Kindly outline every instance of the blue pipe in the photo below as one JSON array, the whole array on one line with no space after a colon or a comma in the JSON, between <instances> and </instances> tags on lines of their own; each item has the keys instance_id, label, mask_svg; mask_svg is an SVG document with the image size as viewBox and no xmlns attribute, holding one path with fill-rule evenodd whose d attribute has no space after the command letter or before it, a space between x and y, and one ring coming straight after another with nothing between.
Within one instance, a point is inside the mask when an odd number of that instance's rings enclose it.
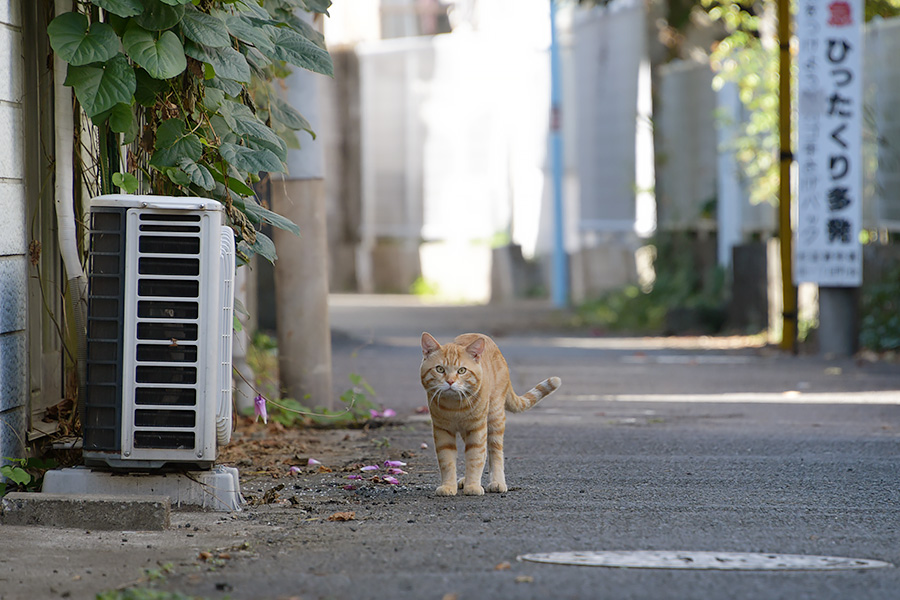
<instances>
[{"instance_id":1,"label":"blue pipe","mask_svg":"<svg viewBox=\"0 0 900 600\"><path fill-rule=\"evenodd\" d=\"M565 247L563 179L564 173L562 129L562 92L560 59L556 28L556 0L550 0L551 45L550 43L551 95L550 136L551 165L553 188L553 228L554 238L552 278L552 302L555 307L562 308L569 305L569 295L568 258Z\"/></svg>"}]
</instances>

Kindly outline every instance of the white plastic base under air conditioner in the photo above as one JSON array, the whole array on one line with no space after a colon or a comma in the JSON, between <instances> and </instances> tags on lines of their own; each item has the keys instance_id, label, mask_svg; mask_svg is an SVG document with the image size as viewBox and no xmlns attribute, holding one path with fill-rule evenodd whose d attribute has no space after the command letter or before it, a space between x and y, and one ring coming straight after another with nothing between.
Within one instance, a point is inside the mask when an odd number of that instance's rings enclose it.
<instances>
[{"instance_id":1,"label":"white plastic base under air conditioner","mask_svg":"<svg viewBox=\"0 0 900 600\"><path fill-rule=\"evenodd\" d=\"M240 491L238 469L219 465L210 470L160 473L118 473L82 467L76 467L47 471L44 477L42 492L58 494L83 494L144 495L167 496L173 508L188 506L223 512L240 511L243 500Z\"/></svg>"}]
</instances>

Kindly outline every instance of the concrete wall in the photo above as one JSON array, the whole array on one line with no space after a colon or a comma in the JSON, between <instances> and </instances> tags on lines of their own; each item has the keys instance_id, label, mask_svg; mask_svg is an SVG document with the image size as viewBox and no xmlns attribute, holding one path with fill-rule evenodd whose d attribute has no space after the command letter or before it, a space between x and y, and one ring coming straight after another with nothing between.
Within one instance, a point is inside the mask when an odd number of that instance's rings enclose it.
<instances>
[{"instance_id":1,"label":"concrete wall","mask_svg":"<svg viewBox=\"0 0 900 600\"><path fill-rule=\"evenodd\" d=\"M23 124L23 75L24 71L21 3L17 0L0 0L0 70L5 76L0 79L0 137L4 142L0 147L0 265L0 458L21 455L21 441L25 435L28 400L26 334L27 308L26 205Z\"/></svg>"}]
</instances>

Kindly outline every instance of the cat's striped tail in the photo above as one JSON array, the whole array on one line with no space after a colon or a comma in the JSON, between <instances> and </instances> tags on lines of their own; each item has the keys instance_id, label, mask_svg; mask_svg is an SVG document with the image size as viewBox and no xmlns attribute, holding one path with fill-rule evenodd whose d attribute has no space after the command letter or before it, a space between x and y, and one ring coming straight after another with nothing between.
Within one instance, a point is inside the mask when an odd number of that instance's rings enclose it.
<instances>
[{"instance_id":1,"label":"cat's striped tail","mask_svg":"<svg viewBox=\"0 0 900 600\"><path fill-rule=\"evenodd\" d=\"M522 396L512 393L508 395L505 403L505 407L507 411L516 413L524 411L534 406L545 397L551 394L561 386L561 378L553 376L542 381Z\"/></svg>"}]
</instances>

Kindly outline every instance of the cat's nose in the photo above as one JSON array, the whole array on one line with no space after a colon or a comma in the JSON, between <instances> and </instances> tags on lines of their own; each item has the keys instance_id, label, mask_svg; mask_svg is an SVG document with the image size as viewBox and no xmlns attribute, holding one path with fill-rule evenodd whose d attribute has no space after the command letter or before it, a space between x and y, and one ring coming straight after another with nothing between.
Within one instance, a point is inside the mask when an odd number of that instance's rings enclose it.
<instances>
[{"instance_id":1,"label":"cat's nose","mask_svg":"<svg viewBox=\"0 0 900 600\"><path fill-rule=\"evenodd\" d=\"M447 381L448 385L452 385L455 383L455 379L451 378L449 378L445 381Z\"/></svg>"}]
</instances>

